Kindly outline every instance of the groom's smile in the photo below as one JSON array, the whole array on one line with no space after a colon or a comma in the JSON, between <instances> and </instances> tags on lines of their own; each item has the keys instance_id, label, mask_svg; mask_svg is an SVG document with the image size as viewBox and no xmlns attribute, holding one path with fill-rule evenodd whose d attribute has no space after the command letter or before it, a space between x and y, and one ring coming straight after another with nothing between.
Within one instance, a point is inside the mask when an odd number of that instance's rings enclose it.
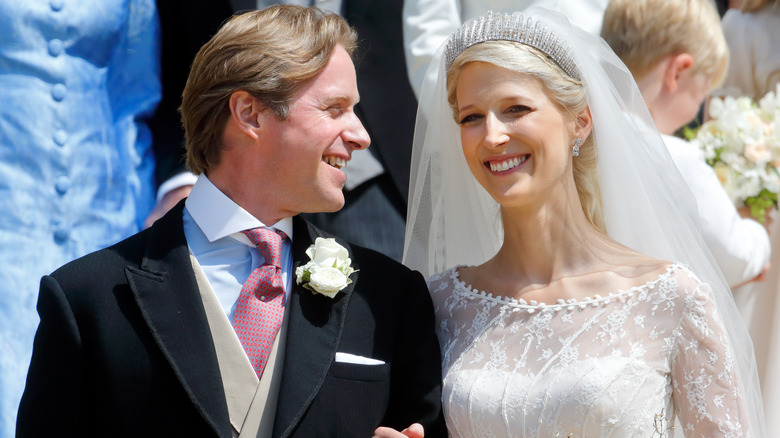
<instances>
[{"instance_id":1,"label":"groom's smile","mask_svg":"<svg viewBox=\"0 0 780 438\"><path fill-rule=\"evenodd\" d=\"M324 162L337 169L342 169L346 167L348 160L340 157L334 156L326 156L322 158Z\"/></svg>"}]
</instances>

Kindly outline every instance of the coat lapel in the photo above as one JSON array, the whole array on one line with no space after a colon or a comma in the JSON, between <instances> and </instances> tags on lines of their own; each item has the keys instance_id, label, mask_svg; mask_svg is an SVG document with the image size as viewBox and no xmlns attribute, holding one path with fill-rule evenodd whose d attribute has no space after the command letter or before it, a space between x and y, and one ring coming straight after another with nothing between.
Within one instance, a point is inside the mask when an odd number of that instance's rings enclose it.
<instances>
[{"instance_id":1,"label":"coat lapel","mask_svg":"<svg viewBox=\"0 0 780 438\"><path fill-rule=\"evenodd\" d=\"M231 437L231 428L215 350L211 334L194 275L183 230L182 219L184 200L151 227L143 260L140 267L128 266L126 272L129 284L144 318L161 350L193 403L218 436L226 438Z\"/></svg>"},{"instance_id":2,"label":"coat lapel","mask_svg":"<svg viewBox=\"0 0 780 438\"><path fill-rule=\"evenodd\" d=\"M354 288L358 282L358 272L351 276L353 282L333 299L312 292L293 282L293 288L288 304L289 322L282 378L274 427L273 438L283 438L290 436L317 394L325 379L338 347L346 317L346 310ZM317 237L329 237L299 217L295 217L293 228L293 261L294 269L307 263L309 259L305 252ZM338 242L343 245L352 253L348 245L342 241ZM353 267L358 268L353 259Z\"/></svg>"}]
</instances>

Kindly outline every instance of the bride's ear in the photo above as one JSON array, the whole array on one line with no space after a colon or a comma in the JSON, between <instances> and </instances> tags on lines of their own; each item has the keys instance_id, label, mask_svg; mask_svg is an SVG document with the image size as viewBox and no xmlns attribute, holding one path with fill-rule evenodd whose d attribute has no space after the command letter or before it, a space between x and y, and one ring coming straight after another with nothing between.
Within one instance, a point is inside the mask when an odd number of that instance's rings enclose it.
<instances>
[{"instance_id":1,"label":"bride's ear","mask_svg":"<svg viewBox=\"0 0 780 438\"><path fill-rule=\"evenodd\" d=\"M575 137L580 138L584 142L590 134L592 127L592 118L589 107L587 107L575 116L575 126L574 131Z\"/></svg>"}]
</instances>

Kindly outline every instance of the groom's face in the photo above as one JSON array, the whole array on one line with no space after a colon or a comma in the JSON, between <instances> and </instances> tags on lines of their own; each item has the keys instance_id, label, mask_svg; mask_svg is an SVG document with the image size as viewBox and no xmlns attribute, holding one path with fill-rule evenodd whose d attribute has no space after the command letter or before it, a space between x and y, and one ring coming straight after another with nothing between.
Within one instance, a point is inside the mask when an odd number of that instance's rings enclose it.
<instances>
[{"instance_id":1,"label":"groom's face","mask_svg":"<svg viewBox=\"0 0 780 438\"><path fill-rule=\"evenodd\" d=\"M306 84L296 95L291 105L288 117L281 121L269 111L264 118L263 141L275 146L269 159L275 161L273 166L265 166L268 171L262 177L265 186L274 188L277 200L283 210L291 214L306 212L330 212L339 210L344 204L342 189L346 180L343 169L349 161L354 150L368 147L370 140L368 134L354 112L354 107L359 98L356 82L356 74L351 58L342 46L337 45L326 68Z\"/></svg>"}]
</instances>

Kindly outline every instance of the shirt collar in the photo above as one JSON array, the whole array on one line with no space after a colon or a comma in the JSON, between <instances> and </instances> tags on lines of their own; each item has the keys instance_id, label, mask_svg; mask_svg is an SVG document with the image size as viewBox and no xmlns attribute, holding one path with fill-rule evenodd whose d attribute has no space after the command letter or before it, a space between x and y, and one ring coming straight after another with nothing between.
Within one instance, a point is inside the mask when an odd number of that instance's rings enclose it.
<instances>
[{"instance_id":1,"label":"shirt collar","mask_svg":"<svg viewBox=\"0 0 780 438\"><path fill-rule=\"evenodd\" d=\"M272 225L268 226L264 224L232 200L222 192L207 178L205 174L200 174L184 204L195 222L210 242L238 233L244 230L260 227L275 228L286 233L292 242L293 234L292 217L287 217ZM242 232L238 240L249 242Z\"/></svg>"}]
</instances>

